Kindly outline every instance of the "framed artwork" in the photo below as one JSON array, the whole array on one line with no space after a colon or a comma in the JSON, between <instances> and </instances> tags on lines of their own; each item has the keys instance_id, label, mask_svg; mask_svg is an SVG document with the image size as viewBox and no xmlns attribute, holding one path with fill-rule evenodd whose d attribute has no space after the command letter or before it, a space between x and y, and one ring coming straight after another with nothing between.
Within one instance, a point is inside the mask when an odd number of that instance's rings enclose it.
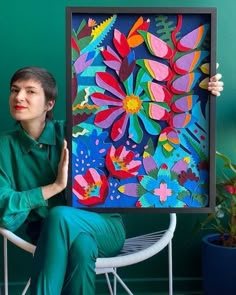
<instances>
[{"instance_id":1,"label":"framed artwork","mask_svg":"<svg viewBox=\"0 0 236 295\"><path fill-rule=\"evenodd\" d=\"M214 208L215 200L215 101L207 90L207 83L211 75L216 73L216 8L129 8L101 7L97 8L67 7L66 14L66 60L67 98L67 136L70 153L69 176L67 192L69 206L103 212L117 211L122 212L194 212L198 213L209 212Z\"/></svg>"}]
</instances>

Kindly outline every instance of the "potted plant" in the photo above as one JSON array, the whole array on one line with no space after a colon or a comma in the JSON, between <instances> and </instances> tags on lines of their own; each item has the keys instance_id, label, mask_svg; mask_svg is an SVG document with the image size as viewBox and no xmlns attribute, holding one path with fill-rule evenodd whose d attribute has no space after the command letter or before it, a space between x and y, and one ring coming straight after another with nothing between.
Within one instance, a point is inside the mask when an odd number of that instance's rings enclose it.
<instances>
[{"instance_id":1,"label":"potted plant","mask_svg":"<svg viewBox=\"0 0 236 295\"><path fill-rule=\"evenodd\" d=\"M209 295L235 295L236 293L236 164L232 163L231 159L222 153L216 152L216 156L223 161L223 165L218 174L216 180L216 203L215 212L208 214L207 218L200 223L201 229L214 232L203 237L202 262L203 280L204 294Z\"/></svg>"}]
</instances>

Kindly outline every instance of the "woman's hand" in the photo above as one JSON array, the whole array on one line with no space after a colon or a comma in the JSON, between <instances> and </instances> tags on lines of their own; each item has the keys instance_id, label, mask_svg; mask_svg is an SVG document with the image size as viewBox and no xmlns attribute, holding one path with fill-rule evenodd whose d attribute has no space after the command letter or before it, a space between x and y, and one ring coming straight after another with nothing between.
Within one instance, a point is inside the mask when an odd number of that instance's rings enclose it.
<instances>
[{"instance_id":1,"label":"woman's hand","mask_svg":"<svg viewBox=\"0 0 236 295\"><path fill-rule=\"evenodd\" d=\"M69 152L67 146L67 142L68 141L64 140L62 149L61 154L60 161L58 167L58 174L55 182L61 190L61 191L65 189L67 185L68 177L68 172L69 156Z\"/></svg>"},{"instance_id":2,"label":"woman's hand","mask_svg":"<svg viewBox=\"0 0 236 295\"><path fill-rule=\"evenodd\" d=\"M42 187L42 193L45 200L49 199L50 198L64 190L66 188L68 179L68 171L69 157L69 153L66 140L64 140L64 141L61 153L60 161L58 167L58 174L56 179L55 182L46 186Z\"/></svg>"},{"instance_id":3,"label":"woman's hand","mask_svg":"<svg viewBox=\"0 0 236 295\"><path fill-rule=\"evenodd\" d=\"M220 96L221 92L222 90L223 92L223 88L224 84L222 81L219 81L222 79L222 75L219 73L211 77L209 82L208 83L208 90L211 91L212 94L216 96Z\"/></svg>"},{"instance_id":4,"label":"woman's hand","mask_svg":"<svg viewBox=\"0 0 236 295\"><path fill-rule=\"evenodd\" d=\"M212 94L216 96L220 96L221 92L222 90L223 92L223 88L224 84L222 81L219 81L222 79L222 75L219 73L211 77L208 83L208 89ZM219 65L219 63L216 64L216 69L218 69Z\"/></svg>"}]
</instances>

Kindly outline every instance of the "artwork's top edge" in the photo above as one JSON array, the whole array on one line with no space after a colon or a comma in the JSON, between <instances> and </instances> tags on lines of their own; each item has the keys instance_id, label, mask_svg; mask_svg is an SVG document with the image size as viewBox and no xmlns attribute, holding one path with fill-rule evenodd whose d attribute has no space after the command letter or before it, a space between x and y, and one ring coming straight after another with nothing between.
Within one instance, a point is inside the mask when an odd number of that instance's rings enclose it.
<instances>
[{"instance_id":1,"label":"artwork's top edge","mask_svg":"<svg viewBox=\"0 0 236 295\"><path fill-rule=\"evenodd\" d=\"M166 13L170 14L173 13L190 14L188 13L197 14L201 13L204 14L209 14L216 13L217 9L216 7L83 7L73 6L69 6L67 7L66 8L67 12L76 13L133 13L131 14L142 13L144 14L149 13Z\"/></svg>"}]
</instances>

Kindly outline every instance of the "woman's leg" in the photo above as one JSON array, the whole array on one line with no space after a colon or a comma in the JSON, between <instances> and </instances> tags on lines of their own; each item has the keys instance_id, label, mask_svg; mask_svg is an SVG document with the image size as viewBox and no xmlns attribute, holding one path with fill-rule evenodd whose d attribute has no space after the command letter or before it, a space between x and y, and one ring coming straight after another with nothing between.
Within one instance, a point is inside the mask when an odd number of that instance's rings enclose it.
<instances>
[{"instance_id":1,"label":"woman's leg","mask_svg":"<svg viewBox=\"0 0 236 295\"><path fill-rule=\"evenodd\" d=\"M44 223L34 258L31 283L31 295L37 295L61 294L63 288L67 295L78 294L84 294L89 295L94 293L95 274L94 269L97 256L101 257L115 255L120 249L124 243L125 235L121 219L118 214L99 214L70 207L55 207L50 212ZM88 289L83 292L83 288L88 288L85 286L91 286L91 294ZM77 291L73 293L75 287L80 288L80 293ZM88 267L80 267L80 262Z\"/></svg>"},{"instance_id":2,"label":"woman's leg","mask_svg":"<svg viewBox=\"0 0 236 295\"><path fill-rule=\"evenodd\" d=\"M82 294L95 295L95 277L96 275L94 270L95 266L96 259L98 256L98 250L97 245L93 237L86 233L80 233L73 243L69 252L67 271L64 282L62 293L63 295Z\"/></svg>"}]
</instances>

